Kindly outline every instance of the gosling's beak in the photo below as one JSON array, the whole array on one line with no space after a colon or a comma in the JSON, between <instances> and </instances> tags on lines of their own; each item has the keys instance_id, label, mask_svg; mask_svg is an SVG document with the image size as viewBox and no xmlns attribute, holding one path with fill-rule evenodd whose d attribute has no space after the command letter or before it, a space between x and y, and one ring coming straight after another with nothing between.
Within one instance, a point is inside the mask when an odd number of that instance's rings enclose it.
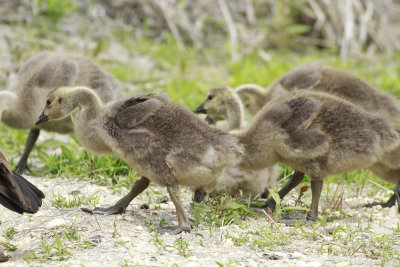
<instances>
[{"instance_id":1,"label":"gosling's beak","mask_svg":"<svg viewBox=\"0 0 400 267\"><path fill-rule=\"evenodd\" d=\"M196 189L195 192L194 196L194 200L197 204L198 203L202 202L204 198L206 195L206 193L199 189Z\"/></svg>"},{"instance_id":2,"label":"gosling's beak","mask_svg":"<svg viewBox=\"0 0 400 267\"><path fill-rule=\"evenodd\" d=\"M207 110L204 108L203 103L195 109L192 111L195 113L200 113L207 114Z\"/></svg>"},{"instance_id":3,"label":"gosling's beak","mask_svg":"<svg viewBox=\"0 0 400 267\"><path fill-rule=\"evenodd\" d=\"M38 125L44 122L48 121L48 116L43 113L45 112L42 112L41 116L40 114L38 121L34 124L37 125Z\"/></svg>"}]
</instances>

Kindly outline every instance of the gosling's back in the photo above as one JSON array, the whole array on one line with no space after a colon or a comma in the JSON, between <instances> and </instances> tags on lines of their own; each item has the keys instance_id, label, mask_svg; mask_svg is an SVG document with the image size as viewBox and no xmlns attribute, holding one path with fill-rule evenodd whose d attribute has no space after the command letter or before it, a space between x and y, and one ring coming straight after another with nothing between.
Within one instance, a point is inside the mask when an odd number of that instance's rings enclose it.
<instances>
[{"instance_id":1,"label":"gosling's back","mask_svg":"<svg viewBox=\"0 0 400 267\"><path fill-rule=\"evenodd\" d=\"M146 95L141 95L113 104L102 116L104 120L104 130L112 139L108 139L112 148L116 151L142 175L152 175L150 179L162 185L166 185L171 183L170 179L176 178L180 184L196 187L210 182L214 183L217 176L224 166L234 165L240 160L242 149L237 143L236 138L222 131L210 127L190 111L175 104L162 96Z\"/></svg>"},{"instance_id":2,"label":"gosling's back","mask_svg":"<svg viewBox=\"0 0 400 267\"><path fill-rule=\"evenodd\" d=\"M369 113L347 101L325 93L309 92L297 92L269 106L264 107L256 116L248 129L239 135L239 140L245 144L246 153L249 157L244 160L245 164L255 167L262 165L267 161L280 161L298 170L317 177L323 177L327 175L367 167L376 162L386 153L399 146L399 135L385 119Z\"/></svg>"}]
</instances>

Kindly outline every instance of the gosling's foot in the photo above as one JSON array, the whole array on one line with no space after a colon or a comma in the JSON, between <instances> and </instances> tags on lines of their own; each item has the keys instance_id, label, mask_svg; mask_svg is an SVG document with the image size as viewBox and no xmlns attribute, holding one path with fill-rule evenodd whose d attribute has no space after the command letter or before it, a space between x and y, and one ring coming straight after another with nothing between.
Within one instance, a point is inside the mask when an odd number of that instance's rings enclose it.
<instances>
[{"instance_id":1,"label":"gosling's foot","mask_svg":"<svg viewBox=\"0 0 400 267\"><path fill-rule=\"evenodd\" d=\"M375 202L364 205L364 207L368 207L370 208L379 205L383 207L381 208L387 208L385 207L391 208L394 204L395 206L396 198L396 193L391 196L391 198L386 202ZM400 203L398 206L398 211L400 214Z\"/></svg>"},{"instance_id":2,"label":"gosling's foot","mask_svg":"<svg viewBox=\"0 0 400 267\"><path fill-rule=\"evenodd\" d=\"M29 172L31 171L29 167L28 166L27 162L19 162L15 168L14 171L19 174L23 174L25 171L29 171Z\"/></svg>"},{"instance_id":3,"label":"gosling's foot","mask_svg":"<svg viewBox=\"0 0 400 267\"><path fill-rule=\"evenodd\" d=\"M244 204L248 205L249 200L250 202L250 208L261 209L263 209L267 207L269 199L265 199L261 198L258 199L250 198L250 200L248 196L239 196L235 199L238 201L244 202Z\"/></svg>"},{"instance_id":4,"label":"gosling's foot","mask_svg":"<svg viewBox=\"0 0 400 267\"><path fill-rule=\"evenodd\" d=\"M306 217L306 220L311 222L315 222L317 220L317 216L319 215L313 215L310 213L308 213Z\"/></svg>"},{"instance_id":5,"label":"gosling's foot","mask_svg":"<svg viewBox=\"0 0 400 267\"><path fill-rule=\"evenodd\" d=\"M369 208L380 205L383 208L389 207L389 208L393 206L394 204L395 203L383 202L372 202L374 203L369 203L364 205L364 207L368 207Z\"/></svg>"},{"instance_id":6,"label":"gosling's foot","mask_svg":"<svg viewBox=\"0 0 400 267\"><path fill-rule=\"evenodd\" d=\"M108 215L115 214L122 214L126 212L126 207L124 207L119 205L115 205L110 207L104 208L100 207L96 207L93 211L94 214Z\"/></svg>"},{"instance_id":7,"label":"gosling's foot","mask_svg":"<svg viewBox=\"0 0 400 267\"><path fill-rule=\"evenodd\" d=\"M92 214L110 215L115 214L121 214L125 213L126 209L127 208L119 205L115 205L110 207L105 208L99 207L95 207L93 210L88 208L81 208L82 211L85 212Z\"/></svg>"},{"instance_id":8,"label":"gosling's foot","mask_svg":"<svg viewBox=\"0 0 400 267\"><path fill-rule=\"evenodd\" d=\"M181 233L185 231L186 232L190 232L190 227L182 227L182 228L179 226L162 226L164 227L159 227L155 230L159 233L163 234L167 233L171 235L175 235Z\"/></svg>"},{"instance_id":9,"label":"gosling's foot","mask_svg":"<svg viewBox=\"0 0 400 267\"><path fill-rule=\"evenodd\" d=\"M292 217L288 216L284 216L279 219L279 222L286 225L287 226L307 225L312 221L307 220L306 216L304 213L302 216Z\"/></svg>"}]
</instances>

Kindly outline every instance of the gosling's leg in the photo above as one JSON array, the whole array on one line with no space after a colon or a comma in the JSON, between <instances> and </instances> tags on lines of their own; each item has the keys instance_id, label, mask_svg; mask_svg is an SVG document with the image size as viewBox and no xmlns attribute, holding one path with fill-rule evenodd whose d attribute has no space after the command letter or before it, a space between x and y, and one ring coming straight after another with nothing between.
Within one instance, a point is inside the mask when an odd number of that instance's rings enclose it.
<instances>
[{"instance_id":1,"label":"gosling's leg","mask_svg":"<svg viewBox=\"0 0 400 267\"><path fill-rule=\"evenodd\" d=\"M294 188L304 179L304 173L296 171L290 177L289 181L278 191L278 196L279 194L280 199L282 199ZM274 212L276 204L275 200L271 197L266 201L264 205L251 205L251 207L257 208L269 209Z\"/></svg>"},{"instance_id":2,"label":"gosling's leg","mask_svg":"<svg viewBox=\"0 0 400 267\"><path fill-rule=\"evenodd\" d=\"M22 174L26 171L24 170L29 170L27 163L28 158L31 151L38 138L40 131L39 129L31 129L29 133L28 137L23 154L21 157L19 162L16 167L14 171L18 173L18 174Z\"/></svg>"},{"instance_id":3,"label":"gosling's leg","mask_svg":"<svg viewBox=\"0 0 400 267\"><path fill-rule=\"evenodd\" d=\"M160 227L156 230L161 233L178 234L184 231L189 232L191 231L191 227L188 219L183 209L182 204L179 197L179 192L177 184L172 186L168 186L167 189L169 193L170 197L174 204L176 208L176 212L178 219L178 226L174 226Z\"/></svg>"},{"instance_id":4,"label":"gosling's leg","mask_svg":"<svg viewBox=\"0 0 400 267\"><path fill-rule=\"evenodd\" d=\"M312 179L311 183L312 197L311 212L312 213L307 215L307 220L310 220L315 221L318 216L318 210L319 202L322 190L323 185L323 181L322 180L314 181Z\"/></svg>"},{"instance_id":5,"label":"gosling's leg","mask_svg":"<svg viewBox=\"0 0 400 267\"><path fill-rule=\"evenodd\" d=\"M400 182L398 182L394 190L394 193L387 202L375 202L368 204L365 205L365 207L371 207L375 206L380 205L384 208L389 207L389 208L395 205L396 200L397 200L398 206L398 211L400 214Z\"/></svg>"},{"instance_id":6,"label":"gosling's leg","mask_svg":"<svg viewBox=\"0 0 400 267\"><path fill-rule=\"evenodd\" d=\"M111 214L121 214L125 212L127 207L129 204L133 199L147 188L150 182L146 177L143 177L138 180L135 183L132 187L129 193L121 199L114 205L110 207L105 208L97 207L93 210L93 213L98 214L110 215Z\"/></svg>"}]
</instances>

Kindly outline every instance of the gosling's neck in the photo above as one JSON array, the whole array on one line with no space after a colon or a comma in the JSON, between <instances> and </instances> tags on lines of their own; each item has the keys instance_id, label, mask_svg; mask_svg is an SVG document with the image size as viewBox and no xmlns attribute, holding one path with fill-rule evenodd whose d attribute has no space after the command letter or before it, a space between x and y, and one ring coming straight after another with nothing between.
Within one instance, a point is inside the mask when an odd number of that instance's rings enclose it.
<instances>
[{"instance_id":1,"label":"gosling's neck","mask_svg":"<svg viewBox=\"0 0 400 267\"><path fill-rule=\"evenodd\" d=\"M227 117L228 129L226 130L231 130L240 129L243 125L242 126L244 119L244 111L243 106L238 96L234 93L231 96L231 97L230 101L227 101L228 105L227 112Z\"/></svg>"},{"instance_id":2,"label":"gosling's neck","mask_svg":"<svg viewBox=\"0 0 400 267\"><path fill-rule=\"evenodd\" d=\"M267 100L268 99L270 98L269 93L270 90L265 91L261 86L250 84L246 84L236 88L236 92L239 96L243 96L245 98L249 97L247 101L250 101L246 107L250 112L253 116L254 115L263 107Z\"/></svg>"},{"instance_id":3,"label":"gosling's neck","mask_svg":"<svg viewBox=\"0 0 400 267\"><path fill-rule=\"evenodd\" d=\"M110 148L104 141L99 133L99 126L98 122L97 117L104 107L101 101L97 95L90 89L86 88L79 88L77 89L73 89L68 95L69 100L72 105L71 110L77 110L76 114L75 119L74 131L80 143L89 150L95 153L100 154L108 154L112 153Z\"/></svg>"},{"instance_id":4,"label":"gosling's neck","mask_svg":"<svg viewBox=\"0 0 400 267\"><path fill-rule=\"evenodd\" d=\"M78 109L77 122L79 119L87 122L88 121L94 119L97 115L103 108L102 102L98 96L90 89L85 87L81 87L72 89L68 96L69 100L73 107L72 109Z\"/></svg>"}]
</instances>

